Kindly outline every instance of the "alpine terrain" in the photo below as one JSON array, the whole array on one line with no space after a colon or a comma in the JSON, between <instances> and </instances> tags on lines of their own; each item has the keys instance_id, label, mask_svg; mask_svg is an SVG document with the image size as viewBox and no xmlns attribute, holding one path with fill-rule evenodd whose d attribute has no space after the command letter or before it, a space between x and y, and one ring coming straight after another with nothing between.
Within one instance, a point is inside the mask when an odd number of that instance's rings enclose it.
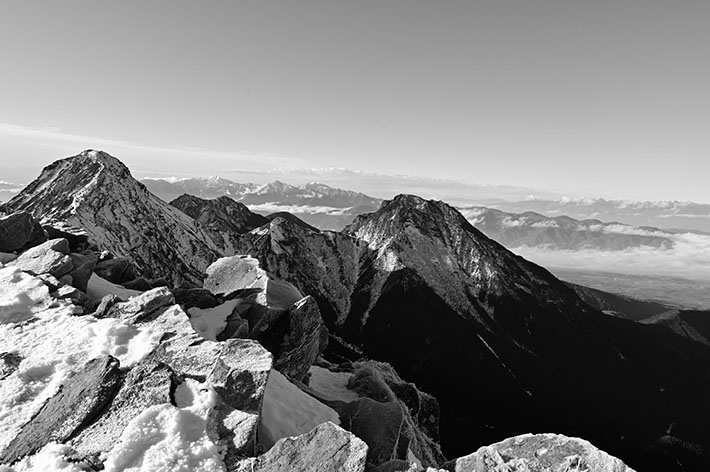
<instances>
[{"instance_id":1,"label":"alpine terrain","mask_svg":"<svg viewBox=\"0 0 710 472\"><path fill-rule=\"evenodd\" d=\"M296 188L279 183L256 187L210 179L197 196L188 186L201 182L182 181L179 191L156 197L119 161L103 151L89 151L52 163L0 211L0 471L258 471L559 472L694 471L710 469L710 344L701 312L668 311L662 304L642 305L560 281L548 271L516 255L474 227L457 209L443 202L403 194L380 203L318 184ZM254 211L279 199L283 205L299 205L310 191L310 205L376 206L340 231L323 230L280 207L264 216Z\"/></svg>"}]
</instances>

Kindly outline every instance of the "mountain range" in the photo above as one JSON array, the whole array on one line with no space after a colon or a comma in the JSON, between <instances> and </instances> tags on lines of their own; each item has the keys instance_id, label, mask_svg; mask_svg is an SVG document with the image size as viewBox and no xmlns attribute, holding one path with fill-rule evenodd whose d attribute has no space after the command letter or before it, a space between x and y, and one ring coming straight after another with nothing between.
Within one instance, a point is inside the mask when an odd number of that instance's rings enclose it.
<instances>
[{"instance_id":1,"label":"mountain range","mask_svg":"<svg viewBox=\"0 0 710 472\"><path fill-rule=\"evenodd\" d=\"M347 202L349 208L376 203L358 195L316 186L292 187L276 183L224 195L180 196L169 204L149 192L118 160L101 151L90 151L50 164L24 190L0 209L9 214L28 214L46 227L74 229L87 235L100 259L105 251L123 259L156 288L142 296L181 297L183 308L200 308L189 315L193 327L224 344L199 343L182 332L156 336L156 343L166 343L157 354L175 370L204 373L186 377L211 383L223 398L236 401L222 386L241 376L230 368L261 369L264 361L230 361L228 355L236 344L255 353L256 345L239 344L245 337L267 346L295 389L338 411L342 422L374 451L388 437L386 415L358 430L355 419L366 410L362 404L349 407L318 391L317 366L333 375L356 371L376 410L398 400L420 462L454 471L489 470L447 463L439 456L460 457L479 447L531 432L553 432L587 439L638 470L691 471L710 467L710 346L701 340L707 331L700 315L674 317L685 324L662 322L662 306L636 304L565 284L545 269L517 255L476 228L468 219L480 218L490 230L505 221L519 221L512 229L552 221L539 215L510 216L490 211L466 215L446 203L403 194L382 202L374 211L360 214L342 231L321 230L292 214L281 212L265 217L251 212L243 203L273 202L273 194L291 195L279 201L291 205L310 197L309 204ZM142 326L183 326L131 300L117 310L94 305L91 317L112 315ZM77 437L79 450L97 450L85 442L118 414L109 412ZM615 472L626 468L593 469L578 460L554 466ZM642 234L645 242L660 249L669 244L663 237ZM514 458L498 454L499 470L513 470ZM199 362L224 359L206 375ZM387 367L356 369L364 361L386 363ZM239 188L213 178L216 187L232 192ZM126 385L141 378L137 367L127 376ZM250 401L247 411L259 416L259 401ZM284 445L256 458L258 465ZM557 224L600 224L554 219ZM252 373L249 383L258 386L260 374ZM388 458L407 458L407 448ZM527 236L523 240L545 241L542 235ZM181 390L179 398L198 398ZM235 425L227 414L224 425ZM690 325L694 335L682 331ZM545 454L541 445L535 457Z\"/></svg>"}]
</instances>

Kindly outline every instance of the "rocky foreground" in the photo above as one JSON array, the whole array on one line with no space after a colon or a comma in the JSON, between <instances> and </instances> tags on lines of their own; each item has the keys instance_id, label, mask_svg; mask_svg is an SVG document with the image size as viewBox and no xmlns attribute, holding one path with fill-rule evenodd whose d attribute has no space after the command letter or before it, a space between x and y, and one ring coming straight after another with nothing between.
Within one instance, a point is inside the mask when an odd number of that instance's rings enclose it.
<instances>
[{"instance_id":1,"label":"rocky foreground","mask_svg":"<svg viewBox=\"0 0 710 472\"><path fill-rule=\"evenodd\" d=\"M521 433L545 431L585 437L642 470L694 470L708 462L705 447L710 349L662 326L648 326L604 315L543 269L516 256L480 233L449 205L404 195L383 203L377 212L361 216L344 232L321 232L287 213L261 218L235 202L185 197L168 205L150 194L118 160L102 152L88 151L48 166L34 182L0 210L0 336L0 462L6 470L194 470L543 471L624 471L632 469L585 441L560 435Z\"/></svg>"}]
</instances>

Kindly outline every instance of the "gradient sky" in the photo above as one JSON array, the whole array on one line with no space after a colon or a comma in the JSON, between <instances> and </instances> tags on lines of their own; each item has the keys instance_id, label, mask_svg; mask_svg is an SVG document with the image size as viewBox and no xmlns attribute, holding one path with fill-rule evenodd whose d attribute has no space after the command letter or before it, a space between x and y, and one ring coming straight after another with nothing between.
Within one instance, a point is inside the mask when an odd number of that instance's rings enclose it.
<instances>
[{"instance_id":1,"label":"gradient sky","mask_svg":"<svg viewBox=\"0 0 710 472\"><path fill-rule=\"evenodd\" d=\"M226 168L258 172L278 167L333 167L540 188L567 194L652 200L673 199L710 202L710 27L710 1L613 0L341 1L249 1L215 2L176 1L124 2L70 1L8 1L0 3L0 181L28 182L44 165L87 148L102 149L124 160L136 176L229 174Z\"/></svg>"}]
</instances>

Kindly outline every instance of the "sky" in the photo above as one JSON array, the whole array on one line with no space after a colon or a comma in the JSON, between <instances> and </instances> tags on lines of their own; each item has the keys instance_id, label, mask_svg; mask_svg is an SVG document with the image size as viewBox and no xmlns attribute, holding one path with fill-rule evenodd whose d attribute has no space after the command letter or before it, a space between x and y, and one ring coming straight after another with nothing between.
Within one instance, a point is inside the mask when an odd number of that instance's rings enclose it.
<instances>
[{"instance_id":1,"label":"sky","mask_svg":"<svg viewBox=\"0 0 710 472\"><path fill-rule=\"evenodd\" d=\"M87 149L102 149L124 161L136 177L161 176L254 175L254 182L273 174L273 169L315 169L327 184L327 169L351 169L368 173L395 174L478 183L528 187L566 195L649 200L671 199L710 202L710 187L707 183L710 157L710 1L613 0L339 1L159 1L8 1L0 3L0 181L28 183L44 165Z\"/></svg>"}]
</instances>

